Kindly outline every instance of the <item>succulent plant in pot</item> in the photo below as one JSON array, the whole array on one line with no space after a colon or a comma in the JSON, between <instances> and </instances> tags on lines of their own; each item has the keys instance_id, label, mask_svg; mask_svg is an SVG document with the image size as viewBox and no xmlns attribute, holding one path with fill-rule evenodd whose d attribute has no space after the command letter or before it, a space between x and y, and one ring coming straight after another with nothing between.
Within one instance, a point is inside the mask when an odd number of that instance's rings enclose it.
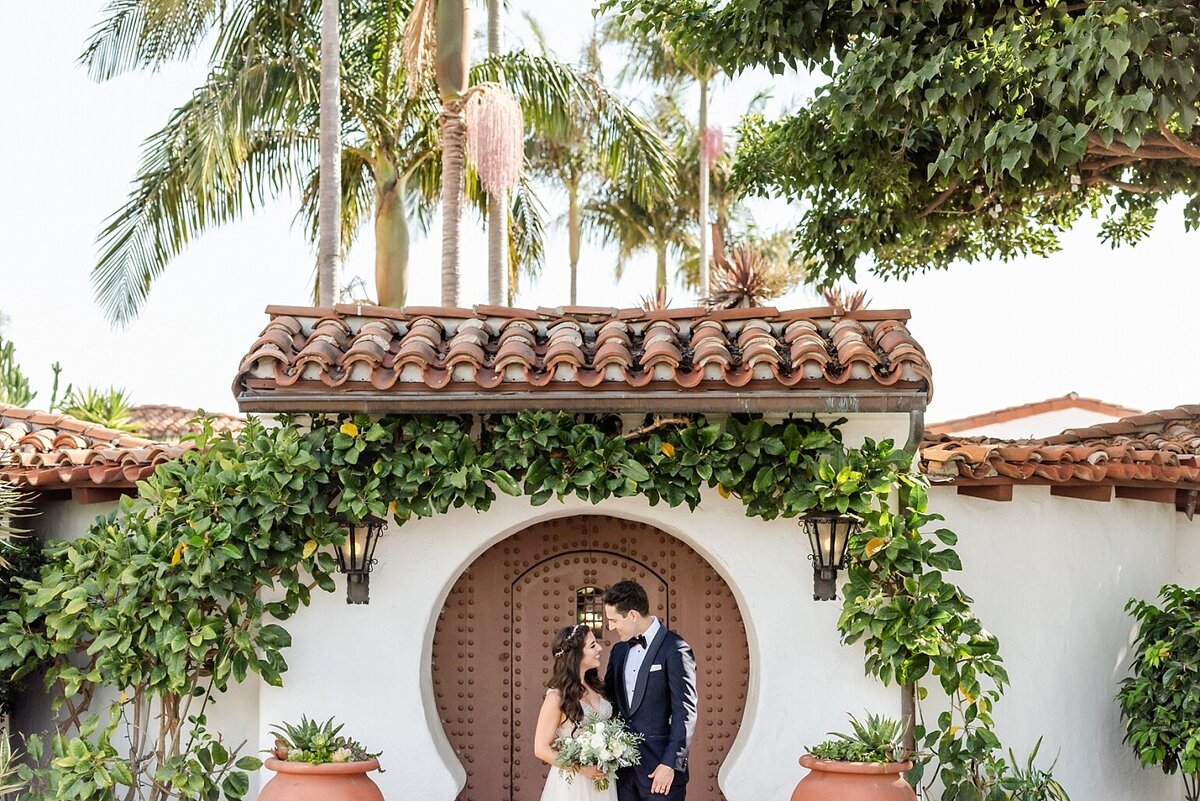
<instances>
[{"instance_id":1,"label":"succulent plant in pot","mask_svg":"<svg viewBox=\"0 0 1200 801\"><path fill-rule=\"evenodd\" d=\"M275 737L273 757L266 760L265 766L278 774L263 787L258 801L384 801L378 788L366 774L371 771L381 770L378 759L379 752L370 752L359 742L341 733L343 725L334 723L333 717L321 724L302 715L299 724L280 723L269 730Z\"/></svg>"},{"instance_id":2,"label":"succulent plant in pot","mask_svg":"<svg viewBox=\"0 0 1200 801\"><path fill-rule=\"evenodd\" d=\"M912 763L906 760L900 741L902 730L900 721L868 713L863 722L850 715L851 734L831 733L832 738L812 747L800 760L800 764L811 771L798 784L792 796L792 801L916 801L915 792L901 774L912 768Z\"/></svg>"},{"instance_id":3,"label":"succulent plant in pot","mask_svg":"<svg viewBox=\"0 0 1200 801\"><path fill-rule=\"evenodd\" d=\"M272 727L271 733L275 735L274 755L278 759L294 762L303 762L311 764L363 762L377 758L380 752L370 753L359 742L340 733L344 724L334 725L334 717L321 724L302 715L300 723L295 725L284 723Z\"/></svg>"}]
</instances>

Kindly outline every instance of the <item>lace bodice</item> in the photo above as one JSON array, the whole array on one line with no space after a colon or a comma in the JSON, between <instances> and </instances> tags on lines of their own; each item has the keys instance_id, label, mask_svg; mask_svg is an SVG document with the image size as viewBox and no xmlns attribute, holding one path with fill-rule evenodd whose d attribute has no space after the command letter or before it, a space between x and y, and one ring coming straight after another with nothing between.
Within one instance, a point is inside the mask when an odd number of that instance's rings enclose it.
<instances>
[{"instance_id":1,"label":"lace bodice","mask_svg":"<svg viewBox=\"0 0 1200 801\"><path fill-rule=\"evenodd\" d=\"M584 709L585 714L598 716L601 720L608 720L612 718L614 710L612 705L607 699L602 698L598 708L593 708L585 701L581 702ZM571 736L575 728L575 724L571 721L567 720L560 724L554 735L558 738L562 738ZM558 694L557 690L552 689L547 691L547 694Z\"/></svg>"}]
</instances>

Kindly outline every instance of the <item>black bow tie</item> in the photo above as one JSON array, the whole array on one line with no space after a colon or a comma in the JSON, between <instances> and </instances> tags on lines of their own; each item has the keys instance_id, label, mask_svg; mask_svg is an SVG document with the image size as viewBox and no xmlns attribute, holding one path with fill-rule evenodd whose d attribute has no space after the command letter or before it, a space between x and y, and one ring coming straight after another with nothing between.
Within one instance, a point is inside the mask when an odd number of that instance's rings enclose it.
<instances>
[{"instance_id":1,"label":"black bow tie","mask_svg":"<svg viewBox=\"0 0 1200 801\"><path fill-rule=\"evenodd\" d=\"M636 635L627 642L631 648L635 646L647 647L647 641L644 635Z\"/></svg>"}]
</instances>

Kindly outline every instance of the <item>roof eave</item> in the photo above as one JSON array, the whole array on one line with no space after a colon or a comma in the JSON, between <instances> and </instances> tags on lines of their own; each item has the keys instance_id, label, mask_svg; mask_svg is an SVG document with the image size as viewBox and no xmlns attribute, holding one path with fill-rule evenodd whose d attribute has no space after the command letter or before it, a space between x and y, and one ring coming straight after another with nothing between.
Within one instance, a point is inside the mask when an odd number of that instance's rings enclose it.
<instances>
[{"instance_id":1,"label":"roof eave","mask_svg":"<svg viewBox=\"0 0 1200 801\"><path fill-rule=\"evenodd\" d=\"M509 393L447 392L412 394L381 392L266 391L244 390L237 395L237 403L241 412L409 414L451 413L500 413L534 409L547 409L576 412L653 413L811 413L815 414L902 413L926 410L928 399L925 390L891 390L818 391L709 391L701 392L644 390L628 392L557 391L552 393L513 392Z\"/></svg>"}]
</instances>

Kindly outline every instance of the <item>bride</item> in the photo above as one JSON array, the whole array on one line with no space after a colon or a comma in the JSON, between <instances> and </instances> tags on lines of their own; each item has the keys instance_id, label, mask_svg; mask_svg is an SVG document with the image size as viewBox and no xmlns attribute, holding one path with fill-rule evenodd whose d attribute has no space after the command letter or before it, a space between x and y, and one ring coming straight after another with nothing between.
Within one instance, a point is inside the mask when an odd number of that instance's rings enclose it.
<instances>
[{"instance_id":1,"label":"bride","mask_svg":"<svg viewBox=\"0 0 1200 801\"><path fill-rule=\"evenodd\" d=\"M535 756L553 767L557 754L552 745L557 738L570 736L589 714L608 720L613 714L612 706L605 696L604 684L599 674L602 647L589 626L581 624L561 629L556 635L552 648L554 659L553 674L547 683L548 690L538 718L535 736ZM594 767L578 768L573 777L561 768L552 767L540 801L616 801L615 781L604 791L597 790L593 781L605 778L604 772Z\"/></svg>"}]
</instances>

